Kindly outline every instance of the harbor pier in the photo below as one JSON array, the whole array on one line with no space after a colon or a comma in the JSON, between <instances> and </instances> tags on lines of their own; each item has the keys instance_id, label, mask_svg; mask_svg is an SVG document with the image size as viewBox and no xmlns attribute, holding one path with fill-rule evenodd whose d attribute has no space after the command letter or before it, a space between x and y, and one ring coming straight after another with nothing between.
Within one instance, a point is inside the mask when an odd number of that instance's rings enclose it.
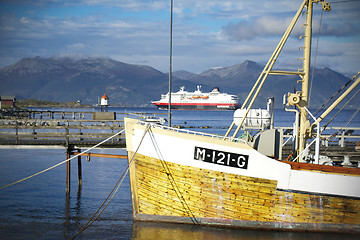
<instances>
[{"instance_id":1,"label":"harbor pier","mask_svg":"<svg viewBox=\"0 0 360 240\"><path fill-rule=\"evenodd\" d=\"M73 147L89 147L113 135L114 133L123 129L123 120L117 120L53 120L28 119L24 120L0 120L0 145L15 148L20 148L25 146L34 148L39 147L62 147L66 148ZM125 147L124 136L120 135L101 145L103 148L110 147Z\"/></svg>"},{"instance_id":2,"label":"harbor pier","mask_svg":"<svg viewBox=\"0 0 360 240\"><path fill-rule=\"evenodd\" d=\"M72 148L76 147L79 148L90 147L120 131L124 128L123 118L131 115L135 115L142 119L155 117L153 113L125 113L105 112L107 113L84 111L47 111L31 110L26 114L20 112L4 117L0 120L0 147L19 148L44 148L49 147ZM120 134L116 138L112 138L111 141L102 144L101 148L125 148L124 134Z\"/></svg>"},{"instance_id":3,"label":"harbor pier","mask_svg":"<svg viewBox=\"0 0 360 240\"><path fill-rule=\"evenodd\" d=\"M88 159L95 157L115 158L122 159L127 158L127 156L121 155L98 154L89 152L81 153L86 149L92 147L107 138L111 138L96 148L110 149L121 148L125 148L125 134L121 133L115 136L113 135L124 130L124 125L123 118L131 115L135 115L140 119L148 119L153 120L160 114L148 113L116 113L112 114L108 112L103 116L95 114L100 112L82 111L37 111L32 111L27 114L20 113L0 119L0 148L18 149L27 148L35 149L44 148L61 148L66 149L66 160L77 155L78 175L78 184L82 185L81 157ZM330 155L334 164L339 165L357 166L360 160L360 128L352 127L328 127L329 133L321 142L321 149L320 154L325 154ZM290 143L286 143L287 140L292 138L293 129L290 127L278 128L282 133L282 152L283 160L292 160L285 157L292 155L292 147ZM71 172L70 160L66 164L66 187L68 193L70 190L70 170ZM178 125L179 131L190 131L189 128L196 128L189 125L184 126ZM213 128L210 126L205 126L199 128ZM312 146L309 150L313 150Z\"/></svg>"},{"instance_id":4,"label":"harbor pier","mask_svg":"<svg viewBox=\"0 0 360 240\"><path fill-rule=\"evenodd\" d=\"M88 160L92 157L97 157L127 159L127 155L100 154L88 152L84 153L84 149L88 150L94 148L111 149L125 148L125 136L123 132L124 126L123 118L133 114L142 119L155 117L153 113L114 113L108 112L104 113L85 111L46 111L33 110L29 111L23 111L2 113L0 120L0 148L9 149L52 149L56 148L60 149L64 148L66 152L66 191L68 195L70 192L71 161L69 159L73 157L77 158L78 182L80 188L82 184L82 155Z\"/></svg>"}]
</instances>

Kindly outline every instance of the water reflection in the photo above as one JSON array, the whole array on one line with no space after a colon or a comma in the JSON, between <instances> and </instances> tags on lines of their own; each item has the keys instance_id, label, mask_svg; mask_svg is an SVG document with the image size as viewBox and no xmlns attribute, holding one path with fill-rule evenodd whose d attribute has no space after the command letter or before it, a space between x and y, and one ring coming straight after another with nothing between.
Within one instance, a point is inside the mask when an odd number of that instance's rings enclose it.
<instances>
[{"instance_id":1,"label":"water reflection","mask_svg":"<svg viewBox=\"0 0 360 240\"><path fill-rule=\"evenodd\" d=\"M70 193L67 192L65 196L65 213L63 227L63 235L64 239L70 238L69 237L70 235L69 231L71 215L70 210L70 202L71 196L70 198Z\"/></svg>"},{"instance_id":2,"label":"water reflection","mask_svg":"<svg viewBox=\"0 0 360 240\"><path fill-rule=\"evenodd\" d=\"M77 196L75 209L76 215L80 217L81 209L81 194L82 186L81 184L79 185L78 186Z\"/></svg>"},{"instance_id":3,"label":"water reflection","mask_svg":"<svg viewBox=\"0 0 360 240\"><path fill-rule=\"evenodd\" d=\"M73 181L71 196L65 194L65 167L56 168L49 172L0 191L0 227L1 239L69 239L77 233L92 216L104 200L127 165L125 160L98 158L83 165L83 183L82 188L77 188L77 182ZM208 227L197 227L190 225L159 223L133 222L129 179L127 178L117 194L102 215L92 225L79 235L76 239L134 239L147 240L188 239L243 239L323 239L327 240L336 239L360 239L359 235L302 233L254 231L227 229ZM4 185L56 164L64 159L64 149L57 149L25 149L0 149L0 186ZM126 154L126 150L120 149L113 150L98 150L96 153ZM72 169L72 180L77 178L76 168ZM203 120L199 125L211 125L207 120ZM207 113L201 112L203 119L207 119ZM201 115L197 111L193 114Z\"/></svg>"},{"instance_id":4,"label":"water reflection","mask_svg":"<svg viewBox=\"0 0 360 240\"><path fill-rule=\"evenodd\" d=\"M68 191L65 195L65 203L63 229L62 234L63 232L63 238L65 239L69 239L73 236L77 229L81 224L80 220L82 219L81 212L82 212L81 205L81 194L82 186L78 184L78 189L76 197L76 202L75 204L74 211L72 211L71 206L71 197L69 192Z\"/></svg>"},{"instance_id":5,"label":"water reflection","mask_svg":"<svg viewBox=\"0 0 360 240\"><path fill-rule=\"evenodd\" d=\"M132 227L132 240L176 240L191 239L195 240L202 239L211 240L215 239L238 240L284 240L293 239L297 240L308 239L322 239L326 240L337 239L357 239L358 235L354 235L327 233L315 233L293 232L268 231L254 230L249 230L203 226L197 226L186 224L159 223L134 221Z\"/></svg>"}]
</instances>

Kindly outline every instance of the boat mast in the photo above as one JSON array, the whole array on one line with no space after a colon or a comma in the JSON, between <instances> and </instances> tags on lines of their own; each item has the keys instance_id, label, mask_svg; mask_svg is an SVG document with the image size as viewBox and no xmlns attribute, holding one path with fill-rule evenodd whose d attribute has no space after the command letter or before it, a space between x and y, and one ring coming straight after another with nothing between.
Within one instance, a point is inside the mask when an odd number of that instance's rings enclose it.
<instances>
[{"instance_id":1,"label":"boat mast","mask_svg":"<svg viewBox=\"0 0 360 240\"><path fill-rule=\"evenodd\" d=\"M309 87L309 78L310 70L311 52L312 26L313 3L321 3L323 10L328 12L331 11L331 7L329 3L322 0L308 0L305 6L307 8L306 15L306 19L304 41L304 47L303 70L303 75L300 75L302 83L302 87L301 92L299 96L301 100L297 105L299 109L300 113L300 119L298 137L299 146L297 150L297 155L300 155L306 147L306 141L312 136L311 132L312 128L310 128L310 122L307 115ZM303 156L299 156L300 161L304 161Z\"/></svg>"},{"instance_id":2,"label":"boat mast","mask_svg":"<svg viewBox=\"0 0 360 240\"><path fill-rule=\"evenodd\" d=\"M242 107L246 112L232 137L235 138L254 102L265 81L269 75L297 75L301 78L300 82L302 83L301 91L293 94L288 94L288 103L297 107L300 113L300 118L297 135L298 148L296 151L299 156L306 146L306 142L311 135L309 132L310 123L307 112L308 103L310 64L312 29L312 25L313 3L321 3L324 11L330 11L331 9L330 4L322 0L304 0L294 17L279 43L249 94ZM272 70L275 63L287 40L304 8L306 8L305 15L306 13L305 33L302 37L304 40L304 45L303 49L304 53L302 60L303 60L303 69L296 71L286 71ZM234 126L234 121L226 133L225 137L227 137ZM300 156L300 161L302 161L302 156Z\"/></svg>"},{"instance_id":3,"label":"boat mast","mask_svg":"<svg viewBox=\"0 0 360 240\"><path fill-rule=\"evenodd\" d=\"M308 139L307 131L310 125L310 123L307 117L308 100L309 84L310 65L311 57L311 50L312 28L313 1L314 0L308 0L305 7L307 8L306 15L305 33L304 38L304 50L303 67L303 71L304 75L301 76L302 80L302 87L300 97L301 101L298 106L300 111L300 124L298 137L299 139L299 146L297 154L299 155L305 148L307 137ZM300 162L302 158L300 155Z\"/></svg>"},{"instance_id":4,"label":"boat mast","mask_svg":"<svg viewBox=\"0 0 360 240\"><path fill-rule=\"evenodd\" d=\"M279 43L264 68L247 97L242 106L243 109L246 109L245 115L243 117L240 123L236 129L232 137L236 138L237 135L240 128L244 122L246 117L252 106L259 93L267 78L269 74L282 75L303 75L302 71L293 72L287 71L276 71L272 70L273 67L287 40L293 29L297 21L300 16L302 11L306 4L310 0L304 0L291 22ZM233 121L226 134L225 135L226 138L236 123Z\"/></svg>"},{"instance_id":5,"label":"boat mast","mask_svg":"<svg viewBox=\"0 0 360 240\"><path fill-rule=\"evenodd\" d=\"M169 62L170 60L169 67L169 93L168 114L168 126L171 127L171 100L172 82L172 34L173 16L173 0L171 0L171 9L170 26L170 57Z\"/></svg>"}]
</instances>

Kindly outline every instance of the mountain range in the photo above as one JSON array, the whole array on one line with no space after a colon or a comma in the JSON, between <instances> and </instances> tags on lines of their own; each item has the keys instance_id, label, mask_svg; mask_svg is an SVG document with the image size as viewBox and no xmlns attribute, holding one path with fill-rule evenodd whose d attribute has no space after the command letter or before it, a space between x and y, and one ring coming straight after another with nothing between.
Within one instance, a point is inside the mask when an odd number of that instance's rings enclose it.
<instances>
[{"instance_id":1,"label":"mountain range","mask_svg":"<svg viewBox=\"0 0 360 240\"><path fill-rule=\"evenodd\" d=\"M104 93L108 96L111 105L132 106L150 106L152 100L158 100L161 94L168 92L168 73L164 73L149 66L124 63L107 58L91 58L77 59L65 57L49 58L36 57L34 58L25 58L13 64L0 69L0 95L14 96L18 99L35 99L62 102L81 100L82 104L96 104L98 100ZM213 87L219 87L222 92L238 95L241 101L245 99L252 86L263 69L263 65L248 60L238 64L230 66L210 69L198 74L182 71L173 72L173 92L177 91L180 86L185 86L187 91L194 91L197 85L201 85L204 92L211 91ZM314 70L314 81L312 88L311 103L316 106L320 105L330 97L347 82L349 78L328 68ZM271 76L263 88L255 105L263 107L268 96L275 97L277 107L281 107L283 94L296 90L300 90L299 78L295 76Z\"/></svg>"}]
</instances>

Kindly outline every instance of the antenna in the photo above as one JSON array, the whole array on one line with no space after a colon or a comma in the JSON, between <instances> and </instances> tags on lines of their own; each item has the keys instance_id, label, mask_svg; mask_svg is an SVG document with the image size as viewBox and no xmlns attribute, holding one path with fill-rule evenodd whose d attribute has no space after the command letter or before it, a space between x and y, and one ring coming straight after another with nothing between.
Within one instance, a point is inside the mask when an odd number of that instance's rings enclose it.
<instances>
[{"instance_id":1,"label":"antenna","mask_svg":"<svg viewBox=\"0 0 360 240\"><path fill-rule=\"evenodd\" d=\"M169 96L168 113L168 126L171 127L171 99L172 81L172 34L173 16L173 0L171 0L171 10L170 27L170 55L169 72Z\"/></svg>"}]
</instances>

